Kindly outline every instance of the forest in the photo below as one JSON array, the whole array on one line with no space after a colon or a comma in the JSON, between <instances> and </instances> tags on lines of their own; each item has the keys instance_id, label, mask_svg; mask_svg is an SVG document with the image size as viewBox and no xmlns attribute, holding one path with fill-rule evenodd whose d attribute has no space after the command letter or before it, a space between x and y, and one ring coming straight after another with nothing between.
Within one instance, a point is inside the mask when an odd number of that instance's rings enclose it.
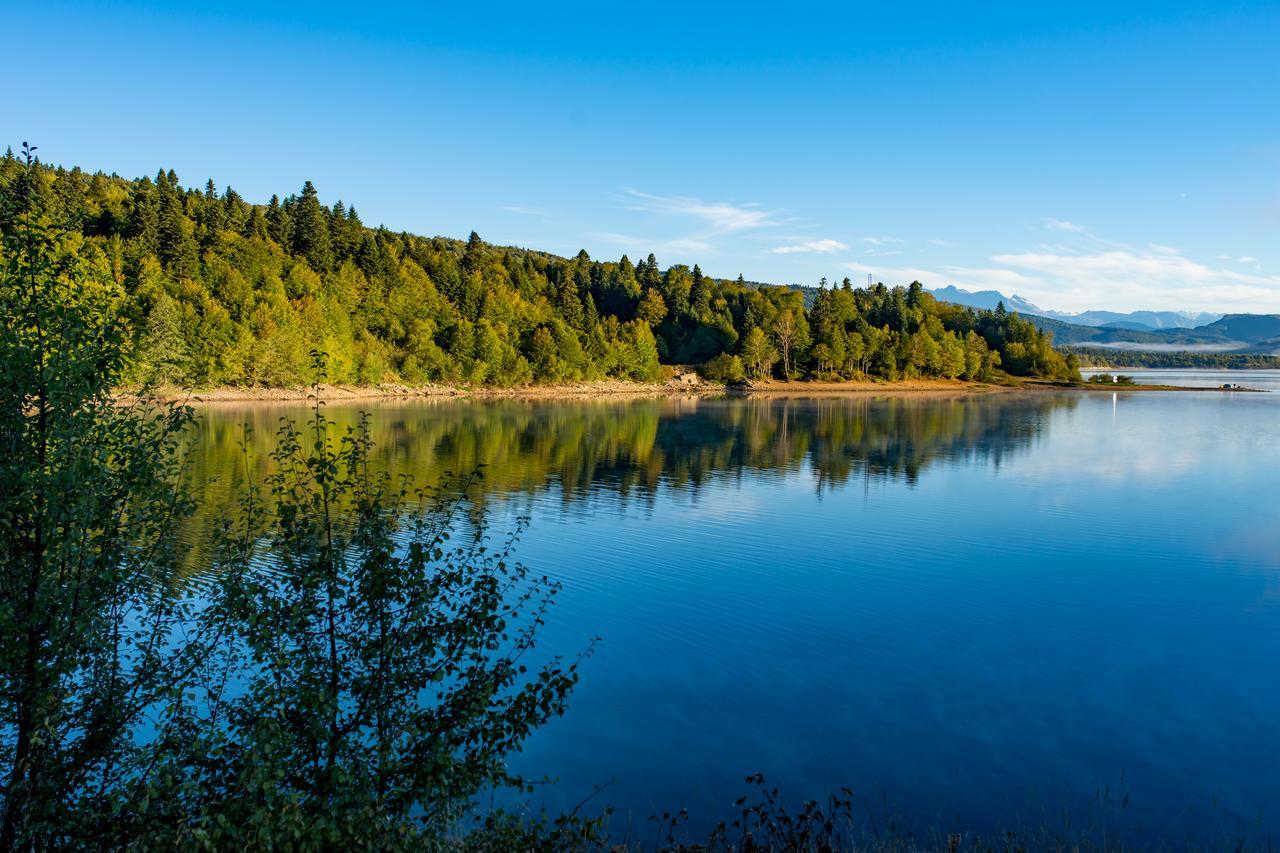
<instances>
[{"instance_id":1,"label":"forest","mask_svg":"<svg viewBox=\"0 0 1280 853\"><path fill-rule=\"evenodd\" d=\"M1071 347L1068 351L1076 354L1082 367L1130 367L1180 369L1280 369L1280 356L1249 353L1178 351L1146 351L1126 350L1098 347Z\"/></svg>"},{"instance_id":2,"label":"forest","mask_svg":"<svg viewBox=\"0 0 1280 853\"><path fill-rule=\"evenodd\" d=\"M313 380L310 352L326 352L329 382L375 386L383 383L510 386L606 379L657 381L666 365L696 366L708 380L953 378L984 381L1008 375L1078 380L1076 358L1053 349L1052 336L1005 309L980 311L937 301L921 287L827 285L825 278L810 308L796 288L713 278L680 263L662 269L653 254L638 262L593 260L584 250L571 259L529 249L488 245L473 231L467 241L421 236L364 225L353 205L323 203L309 181L298 192L257 205L209 180L200 188L184 187L171 169L136 179L36 163L33 201L49 222L70 233L59 249L84 267L84 273L115 294L129 329L134 355L126 379L130 384L190 387L303 385ZM7 197L24 167L10 150L0 161L0 211L12 209Z\"/></svg>"}]
</instances>

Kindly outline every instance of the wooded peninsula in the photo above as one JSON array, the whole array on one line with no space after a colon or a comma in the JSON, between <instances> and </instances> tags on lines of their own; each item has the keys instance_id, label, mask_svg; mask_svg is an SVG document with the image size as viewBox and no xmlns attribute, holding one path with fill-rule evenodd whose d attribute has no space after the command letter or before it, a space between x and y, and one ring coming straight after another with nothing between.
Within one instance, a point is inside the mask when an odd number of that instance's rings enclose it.
<instances>
[{"instance_id":1,"label":"wooded peninsula","mask_svg":"<svg viewBox=\"0 0 1280 853\"><path fill-rule=\"evenodd\" d=\"M1054 350L1051 335L1012 312L979 310L937 301L916 282L907 287L824 285L808 307L797 289L713 278L681 263L662 269L653 254L635 264L625 255L616 262L592 260L584 250L571 259L529 249L490 245L473 232L465 242L364 226L354 206L323 204L310 181L297 193L256 205L210 180L200 189L183 187L172 169L136 179L37 164L34 198L43 218L57 228L58 261L89 285L111 293L129 324L133 353L128 382L195 389L296 387L314 381L311 352L326 352L328 382L366 386L390 383L508 387L604 380L658 381L665 365L692 366L708 381L791 379L896 381L933 378L990 381L1007 375L1078 381L1077 357ZM0 212L15 209L8 198L24 167L10 150L0 160Z\"/></svg>"}]
</instances>

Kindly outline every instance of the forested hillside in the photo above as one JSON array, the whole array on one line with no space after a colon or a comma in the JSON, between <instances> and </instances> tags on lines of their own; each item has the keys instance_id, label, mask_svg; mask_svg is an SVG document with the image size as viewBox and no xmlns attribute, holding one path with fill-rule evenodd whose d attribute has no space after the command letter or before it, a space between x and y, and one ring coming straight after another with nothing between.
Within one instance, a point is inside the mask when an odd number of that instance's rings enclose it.
<instances>
[{"instance_id":1,"label":"forested hillside","mask_svg":"<svg viewBox=\"0 0 1280 853\"><path fill-rule=\"evenodd\" d=\"M1085 326L1041 316L1027 314L1026 319L1053 336L1058 345L1076 350L1082 347L1108 347L1130 351L1175 351L1182 346L1189 353L1197 350L1239 354L1271 355L1280 352L1280 315L1248 314L1228 314L1213 322L1193 328L1172 328L1152 329L1136 328L1134 324L1113 324L1102 326Z\"/></svg>"},{"instance_id":2,"label":"forested hillside","mask_svg":"<svg viewBox=\"0 0 1280 853\"><path fill-rule=\"evenodd\" d=\"M133 380L191 387L296 385L311 380L311 350L327 352L329 381L366 384L389 382L512 385L606 378L656 380L663 364L697 364L710 379L990 377L997 371L1062 379L1076 376L1074 359L1052 349L1052 336L1004 309L978 311L937 301L921 287L853 289L849 282L821 290L808 308L802 290L715 279L680 264L661 269L657 260L600 262L582 252L572 258L484 243L474 232L468 241L418 236L364 225L353 206L323 204L310 181L296 194L254 205L229 188L184 188L172 170L133 180L75 169L40 167L30 178L10 152L0 159L0 229L12 226L7 212L18 181L32 180L45 220L63 233L57 251L116 294L134 335Z\"/></svg>"}]
</instances>

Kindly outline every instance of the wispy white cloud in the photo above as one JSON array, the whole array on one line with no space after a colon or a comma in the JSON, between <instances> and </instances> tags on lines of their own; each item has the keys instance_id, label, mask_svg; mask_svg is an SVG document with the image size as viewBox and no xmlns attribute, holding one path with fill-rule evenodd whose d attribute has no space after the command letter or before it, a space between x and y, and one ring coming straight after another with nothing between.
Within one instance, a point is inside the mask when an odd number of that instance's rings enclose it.
<instances>
[{"instance_id":1,"label":"wispy white cloud","mask_svg":"<svg viewBox=\"0 0 1280 853\"><path fill-rule=\"evenodd\" d=\"M639 257L652 253L663 256L674 256L683 261L696 261L698 257L714 254L716 250L713 244L706 240L693 237L666 239L656 239L610 232L592 232L587 235L589 238L619 246Z\"/></svg>"},{"instance_id":2,"label":"wispy white cloud","mask_svg":"<svg viewBox=\"0 0 1280 853\"><path fill-rule=\"evenodd\" d=\"M993 262L1015 270L1031 279L1023 290L1042 304L1067 310L1082 310L1099 306L1113 307L1119 310L1175 308L1193 310L1280 310L1280 277L1213 267L1180 255L1161 251L1111 250L1070 254L1037 252L993 255Z\"/></svg>"},{"instance_id":3,"label":"wispy white cloud","mask_svg":"<svg viewBox=\"0 0 1280 853\"><path fill-rule=\"evenodd\" d=\"M997 290L1007 295L1019 295L1045 307L1068 311L1108 308L1115 310L1160 309L1280 312L1280 276L1201 263L1164 247L1150 247L1144 250L1101 247L1091 244L1083 250L1039 250L993 255L989 266L878 266L869 261L848 263L845 268L861 274L871 273L887 284L905 284L917 280L932 288L953 284L968 290Z\"/></svg>"},{"instance_id":4,"label":"wispy white cloud","mask_svg":"<svg viewBox=\"0 0 1280 853\"><path fill-rule=\"evenodd\" d=\"M1216 265L1189 258L1179 248L1152 242L1142 248L1105 238L1072 221L1050 218L1043 221L1046 229L1063 234L1059 241L1027 251L996 254L990 258L994 266L987 268L941 267L931 271L910 270L912 278L928 272L935 280L964 287L997 289L1010 295L1016 293L1048 308L1071 311L1105 308L1117 310L1168 309L1222 311L1280 311L1280 276L1263 274L1257 257L1218 255ZM1254 268L1246 271L1240 265Z\"/></svg>"},{"instance_id":5,"label":"wispy white cloud","mask_svg":"<svg viewBox=\"0 0 1280 853\"><path fill-rule=\"evenodd\" d=\"M816 253L829 254L847 250L849 245L833 239L819 239L796 244L779 246L765 250L768 254L773 254Z\"/></svg>"},{"instance_id":6,"label":"wispy white cloud","mask_svg":"<svg viewBox=\"0 0 1280 853\"><path fill-rule=\"evenodd\" d=\"M911 239L874 233L852 241L861 260L840 265L852 273L870 274L889 284L905 284L917 279L932 288L951 284L970 290L998 290L1009 296L1019 295L1046 308L1070 311L1104 308L1115 310L1162 309L1225 311L1280 311L1280 276L1266 273L1256 256L1220 255L1205 264L1189 256L1180 248L1153 242L1124 243L1107 238L1074 221L1047 216L1030 247L999 253L966 266L921 263L943 253L915 251L930 246L956 248L956 243L940 238ZM599 232L588 236L638 255L654 251L665 262L685 262L752 251L766 256L804 256L835 256L852 251L849 244L830 238L806 238L818 228L789 221L780 211L752 203L710 201L690 196L661 196L627 188L616 197L625 208L651 215L654 220L627 233ZM655 239L635 234L661 235Z\"/></svg>"},{"instance_id":7,"label":"wispy white cloud","mask_svg":"<svg viewBox=\"0 0 1280 853\"><path fill-rule=\"evenodd\" d=\"M882 266L859 262L844 264L847 269L864 275L870 273L879 280L890 285L904 285L916 280L931 288L953 284L968 290L998 290L1008 295L1019 293L1041 282L1038 278L1028 276L1011 269L953 266L944 266L933 268L906 266Z\"/></svg>"},{"instance_id":8,"label":"wispy white cloud","mask_svg":"<svg viewBox=\"0 0 1280 853\"><path fill-rule=\"evenodd\" d=\"M501 208L503 211L519 215L541 217L549 216L550 212L542 208L522 206L520 205L508 205Z\"/></svg>"},{"instance_id":9,"label":"wispy white cloud","mask_svg":"<svg viewBox=\"0 0 1280 853\"><path fill-rule=\"evenodd\" d=\"M1087 233L1088 227L1067 220L1050 217L1046 217L1043 221L1044 227L1049 230L1076 233Z\"/></svg>"},{"instance_id":10,"label":"wispy white cloud","mask_svg":"<svg viewBox=\"0 0 1280 853\"><path fill-rule=\"evenodd\" d=\"M727 202L710 202L697 198L673 196L658 196L627 188L624 192L627 201L626 208L632 210L689 217L701 221L718 233L729 233L760 228L777 224L777 213L762 208L756 203L738 204Z\"/></svg>"}]
</instances>

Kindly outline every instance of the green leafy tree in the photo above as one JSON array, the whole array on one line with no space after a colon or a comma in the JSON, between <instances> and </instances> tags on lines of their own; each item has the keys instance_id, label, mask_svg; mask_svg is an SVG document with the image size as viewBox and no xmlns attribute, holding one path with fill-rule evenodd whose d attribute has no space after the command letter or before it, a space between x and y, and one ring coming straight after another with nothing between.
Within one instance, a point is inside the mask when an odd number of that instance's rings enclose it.
<instances>
[{"instance_id":1,"label":"green leafy tree","mask_svg":"<svg viewBox=\"0 0 1280 853\"><path fill-rule=\"evenodd\" d=\"M0 279L0 497L0 716L6 723L0 730L0 848L45 849L94 844L111 823L110 797L124 782L145 780L149 769L137 737L144 721L166 732L169 708L208 648L201 640L179 632L191 617L192 600L174 588L178 561L175 528L193 506L180 484L180 447L191 421L188 408L159 408L145 400L122 406L111 395L127 369L127 337L120 308L124 298L104 257L79 234L55 230L35 200L31 184L39 179L31 150L27 150L24 171L4 190L3 269Z\"/></svg>"},{"instance_id":2,"label":"green leafy tree","mask_svg":"<svg viewBox=\"0 0 1280 853\"><path fill-rule=\"evenodd\" d=\"M793 353L808 340L808 329L803 317L803 312L790 308L785 308L776 315L771 330L781 356L784 377L789 379L793 377Z\"/></svg>"},{"instance_id":3,"label":"green leafy tree","mask_svg":"<svg viewBox=\"0 0 1280 853\"><path fill-rule=\"evenodd\" d=\"M636 318L646 323L651 327L657 327L667 315L667 307L660 293L655 288L650 288L645 293L636 312Z\"/></svg>"},{"instance_id":4,"label":"green leafy tree","mask_svg":"<svg viewBox=\"0 0 1280 853\"><path fill-rule=\"evenodd\" d=\"M777 354L763 331L760 327L753 327L748 333L743 341L741 356L743 364L749 376L754 379L764 379L769 376L773 365L777 359Z\"/></svg>"},{"instance_id":5,"label":"green leafy tree","mask_svg":"<svg viewBox=\"0 0 1280 853\"><path fill-rule=\"evenodd\" d=\"M129 802L137 836L164 847L198 843L215 848L414 849L445 843L475 815L477 794L499 787L526 787L505 761L535 728L564 710L581 658L535 666L526 662L559 585L512 560L513 538L490 550L481 517L467 511L476 478L422 489L372 470L369 418L338 432L317 401L305 431L288 422L279 430L264 493L251 488L242 500L240 522L223 545L223 612L234 638L210 665L209 680L242 685L190 709L190 725L160 750L158 777L183 796L151 799L137 789Z\"/></svg>"}]
</instances>

